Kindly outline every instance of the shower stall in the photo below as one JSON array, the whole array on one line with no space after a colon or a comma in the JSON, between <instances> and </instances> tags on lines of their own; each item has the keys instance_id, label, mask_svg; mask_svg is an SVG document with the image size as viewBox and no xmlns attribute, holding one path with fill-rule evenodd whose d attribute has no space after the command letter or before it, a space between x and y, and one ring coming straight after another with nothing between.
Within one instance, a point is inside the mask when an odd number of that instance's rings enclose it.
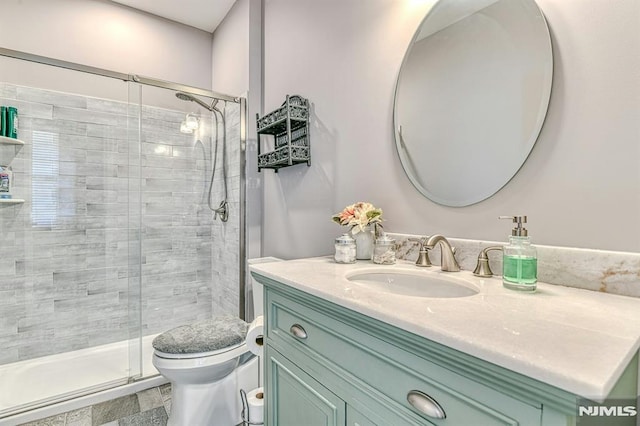
<instances>
[{"instance_id":1,"label":"shower stall","mask_svg":"<svg viewBox=\"0 0 640 426\"><path fill-rule=\"evenodd\" d=\"M151 341L155 335L176 326L222 314L244 315L244 177L245 100L206 90L54 60L0 48L0 105L16 107L19 119L17 142L0 137L0 165L13 171L12 199L0 200L0 406L0 419L25 411L156 376L151 360Z\"/></svg>"}]
</instances>

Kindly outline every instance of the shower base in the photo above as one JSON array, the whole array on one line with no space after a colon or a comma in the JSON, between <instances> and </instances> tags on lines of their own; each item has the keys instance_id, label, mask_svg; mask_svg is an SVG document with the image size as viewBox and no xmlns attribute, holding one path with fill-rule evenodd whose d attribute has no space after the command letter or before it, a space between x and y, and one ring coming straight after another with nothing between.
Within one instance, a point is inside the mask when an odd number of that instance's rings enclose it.
<instances>
[{"instance_id":1,"label":"shower base","mask_svg":"<svg viewBox=\"0 0 640 426\"><path fill-rule=\"evenodd\" d=\"M151 343L155 335L142 338L142 365L129 367L130 341L123 341L105 345L17 362L0 366L0 425L5 417L59 402L122 385L127 384L131 372L139 372L144 378L159 374L152 364L153 349Z\"/></svg>"}]
</instances>

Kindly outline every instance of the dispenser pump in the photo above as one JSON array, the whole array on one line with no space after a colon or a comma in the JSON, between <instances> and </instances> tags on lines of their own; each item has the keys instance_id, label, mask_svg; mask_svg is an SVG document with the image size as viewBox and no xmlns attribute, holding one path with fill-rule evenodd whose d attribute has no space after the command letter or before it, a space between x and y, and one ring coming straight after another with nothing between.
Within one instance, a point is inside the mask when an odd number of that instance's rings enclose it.
<instances>
[{"instance_id":1,"label":"dispenser pump","mask_svg":"<svg viewBox=\"0 0 640 426\"><path fill-rule=\"evenodd\" d=\"M525 237L528 236L528 232L526 228L524 228L522 224L527 223L527 215L521 215L519 216L499 216L499 219L510 219L517 224L512 230L512 236L521 236Z\"/></svg>"}]
</instances>

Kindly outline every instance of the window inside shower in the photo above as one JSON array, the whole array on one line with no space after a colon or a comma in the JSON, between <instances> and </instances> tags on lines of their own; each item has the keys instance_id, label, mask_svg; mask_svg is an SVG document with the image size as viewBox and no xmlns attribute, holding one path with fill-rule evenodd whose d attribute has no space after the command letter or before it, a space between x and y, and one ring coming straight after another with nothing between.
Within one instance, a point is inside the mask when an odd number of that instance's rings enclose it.
<instances>
[{"instance_id":1,"label":"window inside shower","mask_svg":"<svg viewBox=\"0 0 640 426\"><path fill-rule=\"evenodd\" d=\"M242 210L240 193L242 154L240 139L241 111L239 103L221 100L217 104L226 125L206 107L176 98L176 90L158 87L0 56L0 105L17 107L19 115L18 137L25 145L0 145L0 165L13 167L13 196L25 202L0 204L0 348L0 417L158 374L151 364L151 340L155 335L179 325L223 314L238 315ZM227 162L228 223L215 218L209 204L217 207L225 194L221 161ZM213 159L217 160L218 171L212 180ZM193 129L187 133L182 125L188 119ZM226 157L221 154L223 136L226 141ZM199 95L207 105L214 99Z\"/></svg>"}]
</instances>

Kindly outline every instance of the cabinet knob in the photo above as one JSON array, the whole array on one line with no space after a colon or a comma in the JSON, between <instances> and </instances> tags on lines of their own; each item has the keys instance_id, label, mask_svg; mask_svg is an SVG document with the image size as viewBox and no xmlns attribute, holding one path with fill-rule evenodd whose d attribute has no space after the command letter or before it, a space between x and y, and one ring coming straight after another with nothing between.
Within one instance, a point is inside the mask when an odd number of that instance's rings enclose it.
<instances>
[{"instance_id":1,"label":"cabinet knob","mask_svg":"<svg viewBox=\"0 0 640 426\"><path fill-rule=\"evenodd\" d=\"M412 390L407 395L407 400L415 409L424 414L430 417L438 419L442 419L446 418L446 414L443 409L433 398L426 394L420 391Z\"/></svg>"},{"instance_id":2,"label":"cabinet knob","mask_svg":"<svg viewBox=\"0 0 640 426\"><path fill-rule=\"evenodd\" d=\"M293 324L290 329L291 334L300 339L305 339L307 338L307 334L305 330L301 325L297 324Z\"/></svg>"}]
</instances>

